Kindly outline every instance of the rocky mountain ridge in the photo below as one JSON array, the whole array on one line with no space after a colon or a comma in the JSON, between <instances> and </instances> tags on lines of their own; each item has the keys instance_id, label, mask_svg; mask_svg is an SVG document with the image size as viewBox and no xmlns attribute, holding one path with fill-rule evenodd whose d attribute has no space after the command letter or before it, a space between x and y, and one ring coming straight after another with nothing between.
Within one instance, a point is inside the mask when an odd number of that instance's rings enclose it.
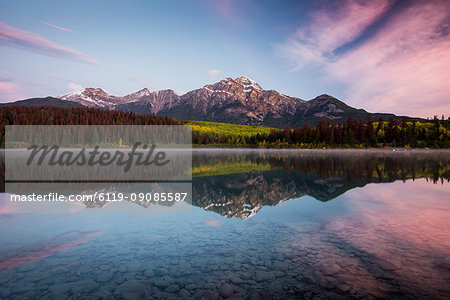
<instances>
[{"instance_id":1,"label":"rocky mountain ridge","mask_svg":"<svg viewBox=\"0 0 450 300\"><path fill-rule=\"evenodd\" d=\"M169 89L156 91L150 91L146 88L121 97L110 94L99 88L87 88L81 91L63 95L56 98L72 103L77 103L83 106L114 110L129 111L139 113L163 115L179 119L220 122L237 124L265 126L283 128L288 125L292 127L307 125L315 125L320 119L332 122L344 122L348 117L368 119L368 117L388 119L389 117L400 118L392 114L375 114L348 106L343 102L331 96L324 94L307 101L303 99L284 95L275 90L265 90L256 82L246 77L233 78L226 78L218 82L193 90L181 95ZM38 102L42 105L42 101Z\"/></svg>"}]
</instances>

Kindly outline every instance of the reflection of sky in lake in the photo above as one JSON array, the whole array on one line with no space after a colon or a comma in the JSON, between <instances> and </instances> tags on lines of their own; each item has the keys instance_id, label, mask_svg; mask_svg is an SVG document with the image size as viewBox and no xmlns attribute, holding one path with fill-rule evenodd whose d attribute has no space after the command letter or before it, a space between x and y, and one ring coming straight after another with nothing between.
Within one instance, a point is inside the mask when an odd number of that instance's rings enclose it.
<instances>
[{"instance_id":1,"label":"reflection of sky in lake","mask_svg":"<svg viewBox=\"0 0 450 300\"><path fill-rule=\"evenodd\" d=\"M247 298L252 297L279 296L284 298L313 297L317 295L334 298L339 297L445 297L450 291L446 284L450 278L450 184L434 184L423 179L371 184L349 190L331 201L321 203L308 195L262 208L251 219L228 218L194 206L191 213L142 214L138 213L117 214L5 215L0 216L0 297L21 298L25 297L54 298L89 295L134 298L154 297L160 298L204 297L209 299L233 296Z\"/></svg>"},{"instance_id":2,"label":"reflection of sky in lake","mask_svg":"<svg viewBox=\"0 0 450 300\"><path fill-rule=\"evenodd\" d=\"M237 151L195 151L193 157L192 205L185 204L189 209L176 210L174 206L164 213L156 213L153 204L147 207L130 202L88 205L81 203L72 204L61 213L45 214L24 214L20 206L5 205L5 194L0 194L0 271L0 298L76 298L90 295L96 298L202 298L207 299L234 298L315 298L349 298L444 298L450 292L446 284L450 279L450 220L448 154L444 152L421 153L416 151L400 154L381 151L370 152L354 151ZM145 190L148 186L123 184L82 187L57 185L50 188L60 193L77 191L90 192L99 190L128 192ZM30 192L44 187L25 186Z\"/></svg>"}]
</instances>

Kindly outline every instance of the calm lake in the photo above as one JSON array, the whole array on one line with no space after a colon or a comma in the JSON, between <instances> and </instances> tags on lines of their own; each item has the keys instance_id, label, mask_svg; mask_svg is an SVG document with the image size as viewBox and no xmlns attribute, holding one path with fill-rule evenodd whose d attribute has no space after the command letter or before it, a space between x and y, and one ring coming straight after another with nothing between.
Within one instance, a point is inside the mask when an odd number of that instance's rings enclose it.
<instances>
[{"instance_id":1,"label":"calm lake","mask_svg":"<svg viewBox=\"0 0 450 300\"><path fill-rule=\"evenodd\" d=\"M155 212L149 207L128 203L135 210L109 213L101 212L114 204L101 204L86 208L87 213L27 214L8 211L4 189L1 194L0 211L0 299L181 299L298 299L397 298L450 299L450 151L410 151L406 152L342 150L338 151L238 150L194 150L192 160L192 204L188 210ZM105 186L101 189L129 190L133 188L122 183L116 186Z\"/></svg>"}]
</instances>

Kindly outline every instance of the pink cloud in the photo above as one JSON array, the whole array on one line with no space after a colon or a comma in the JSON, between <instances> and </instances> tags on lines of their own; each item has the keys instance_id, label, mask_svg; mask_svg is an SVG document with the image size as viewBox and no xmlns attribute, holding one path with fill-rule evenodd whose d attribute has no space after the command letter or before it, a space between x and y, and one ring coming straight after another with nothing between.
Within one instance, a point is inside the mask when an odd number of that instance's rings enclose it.
<instances>
[{"instance_id":1,"label":"pink cloud","mask_svg":"<svg viewBox=\"0 0 450 300\"><path fill-rule=\"evenodd\" d=\"M294 70L299 70L307 64L312 64L323 72L325 78L331 81L339 81L347 86L345 101L351 105L364 108L373 112L389 112L424 117L443 114L450 115L450 108L448 82L450 75L450 41L448 33L448 22L450 15L450 4L444 1L417 2L413 5L400 11L388 19L378 32L357 46L347 50L344 54L337 54L333 51L346 44L353 41L385 11L388 7L385 1L377 1L364 5L348 0L340 10L322 10L314 13L312 25L306 30L301 30L279 47L282 53L294 63Z\"/></svg>"},{"instance_id":2,"label":"pink cloud","mask_svg":"<svg viewBox=\"0 0 450 300\"><path fill-rule=\"evenodd\" d=\"M450 6L437 3L423 5L417 5L408 9L394 18L371 39L361 46L330 63L327 67L328 74L333 78L349 82L348 101L352 104L362 105L369 110L374 111L381 110L425 117L443 113L450 114L450 102L444 100L450 97L448 86L450 75L450 38L437 30L450 15Z\"/></svg>"},{"instance_id":3,"label":"pink cloud","mask_svg":"<svg viewBox=\"0 0 450 300\"><path fill-rule=\"evenodd\" d=\"M355 39L387 9L388 5L387 0L377 0L364 3L354 0L348 0L341 5L335 10L322 10L316 11L311 14L311 24L305 28L301 28L280 47L280 51L294 63L294 70L299 69L308 64L313 63L324 63L334 50Z\"/></svg>"},{"instance_id":4,"label":"pink cloud","mask_svg":"<svg viewBox=\"0 0 450 300\"><path fill-rule=\"evenodd\" d=\"M19 99L23 99L26 98L22 93L20 90L20 87L16 84L10 81L0 81L0 102L5 102Z\"/></svg>"},{"instance_id":5,"label":"pink cloud","mask_svg":"<svg viewBox=\"0 0 450 300\"><path fill-rule=\"evenodd\" d=\"M42 21L40 22L51 27L64 31L74 33L76 32L72 30L64 27L59 26L54 24L48 23L44 21Z\"/></svg>"},{"instance_id":6,"label":"pink cloud","mask_svg":"<svg viewBox=\"0 0 450 300\"><path fill-rule=\"evenodd\" d=\"M216 77L222 74L223 73L219 70L215 69L210 69L212 70L208 70L206 73L206 75L210 78Z\"/></svg>"},{"instance_id":7,"label":"pink cloud","mask_svg":"<svg viewBox=\"0 0 450 300\"><path fill-rule=\"evenodd\" d=\"M86 54L62 45L57 44L45 39L34 33L12 27L4 23L0 22L0 45L15 47L43 55L78 61L101 65L101 63L93 59Z\"/></svg>"}]
</instances>

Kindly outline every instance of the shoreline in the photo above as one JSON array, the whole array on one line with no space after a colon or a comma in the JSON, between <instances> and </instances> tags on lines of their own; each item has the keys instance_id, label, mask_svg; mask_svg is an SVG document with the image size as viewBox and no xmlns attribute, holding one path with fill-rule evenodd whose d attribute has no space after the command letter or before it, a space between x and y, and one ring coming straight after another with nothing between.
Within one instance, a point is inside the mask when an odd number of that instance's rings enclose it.
<instances>
[{"instance_id":1,"label":"shoreline","mask_svg":"<svg viewBox=\"0 0 450 300\"><path fill-rule=\"evenodd\" d=\"M240 147L203 147L181 148L163 148L158 149L170 151L170 150L183 151L245 151L266 151L289 152L368 152L411 153L426 153L431 152L435 153L440 152L450 153L450 148L444 148L440 149L436 148L431 148L427 149L421 148L406 149L402 148L324 148L262 148ZM0 148L0 152L13 151L21 151L28 150L25 148L11 148L7 149L3 148ZM115 150L127 150L130 148L102 148L100 149ZM73 150L79 150L82 148L60 148L68 151ZM92 150L95 148L86 148L86 150Z\"/></svg>"},{"instance_id":2,"label":"shoreline","mask_svg":"<svg viewBox=\"0 0 450 300\"><path fill-rule=\"evenodd\" d=\"M421 148L408 149L408 150L401 148L337 148L328 148L324 149L320 148L261 148L239 147L193 147L191 151L219 151L223 150L230 151L275 151L282 152L280 151L301 152L356 152L383 152L408 153L431 152L435 153L438 152L443 152L450 153L450 148L436 149L438 148L431 148L427 149Z\"/></svg>"}]
</instances>

